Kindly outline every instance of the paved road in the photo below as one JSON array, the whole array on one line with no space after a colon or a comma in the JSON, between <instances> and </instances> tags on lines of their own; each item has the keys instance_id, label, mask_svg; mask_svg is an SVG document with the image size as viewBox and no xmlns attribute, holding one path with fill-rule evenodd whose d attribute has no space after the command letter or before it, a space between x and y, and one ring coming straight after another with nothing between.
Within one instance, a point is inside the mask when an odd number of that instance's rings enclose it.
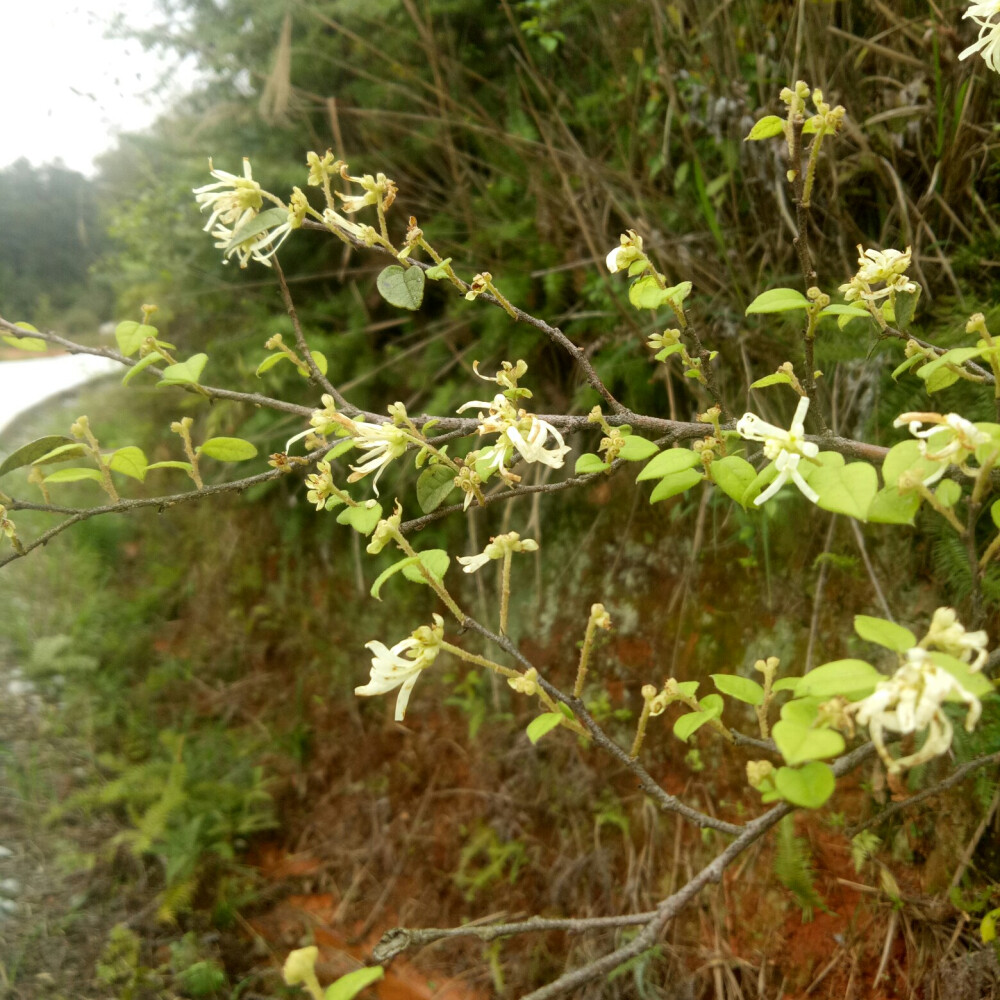
<instances>
[{"instance_id":1,"label":"paved road","mask_svg":"<svg viewBox=\"0 0 1000 1000\"><path fill-rule=\"evenodd\" d=\"M67 355L27 358L20 360L0 361L0 434L4 431L19 414L50 397L74 388L109 372L122 370L121 366L109 359L88 355Z\"/></svg>"}]
</instances>

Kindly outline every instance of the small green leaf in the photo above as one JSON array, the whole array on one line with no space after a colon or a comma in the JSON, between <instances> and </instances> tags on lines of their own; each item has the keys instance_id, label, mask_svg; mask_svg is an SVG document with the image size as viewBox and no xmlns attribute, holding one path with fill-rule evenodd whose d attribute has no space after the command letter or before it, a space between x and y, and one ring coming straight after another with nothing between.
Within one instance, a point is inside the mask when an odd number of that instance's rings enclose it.
<instances>
[{"instance_id":1,"label":"small green leaf","mask_svg":"<svg viewBox=\"0 0 1000 1000\"><path fill-rule=\"evenodd\" d=\"M108 463L111 470L124 474L141 482L144 481L148 465L146 457L142 449L135 446L127 446L115 451Z\"/></svg>"},{"instance_id":2,"label":"small green leaf","mask_svg":"<svg viewBox=\"0 0 1000 1000\"><path fill-rule=\"evenodd\" d=\"M992 519L996 527L1000 528L1000 500L996 500L991 506L990 511ZM2 474L2 469L0 469L0 474Z\"/></svg>"},{"instance_id":3,"label":"small green leaf","mask_svg":"<svg viewBox=\"0 0 1000 1000\"><path fill-rule=\"evenodd\" d=\"M718 694L709 694L699 702L700 710L680 716L676 721L673 728L673 732L675 736L685 742L697 729L721 715L724 705L723 699Z\"/></svg>"},{"instance_id":4,"label":"small green leaf","mask_svg":"<svg viewBox=\"0 0 1000 1000\"><path fill-rule=\"evenodd\" d=\"M731 455L714 461L707 467L712 479L720 489L738 503L743 504L743 498L750 484L756 476L756 471L751 464L740 456Z\"/></svg>"},{"instance_id":5,"label":"small green leaf","mask_svg":"<svg viewBox=\"0 0 1000 1000\"><path fill-rule=\"evenodd\" d=\"M855 630L861 638L897 652L902 652L917 645L916 637L909 629L886 620L864 615L856 615L854 619Z\"/></svg>"},{"instance_id":6,"label":"small green leaf","mask_svg":"<svg viewBox=\"0 0 1000 1000\"><path fill-rule=\"evenodd\" d=\"M100 473L97 469L76 467L66 469L58 470L45 477L45 483L63 483L87 480L102 482L102 477Z\"/></svg>"},{"instance_id":7,"label":"small green leaf","mask_svg":"<svg viewBox=\"0 0 1000 1000\"><path fill-rule=\"evenodd\" d=\"M864 521L878 489L878 476L873 466L865 462L856 462L838 467L825 465L814 470L812 474L806 477L810 486L820 495L816 505L826 510L846 515Z\"/></svg>"},{"instance_id":8,"label":"small green leaf","mask_svg":"<svg viewBox=\"0 0 1000 1000\"><path fill-rule=\"evenodd\" d=\"M427 279L436 281L449 278L447 266L451 264L452 258L448 257L443 259L440 264L433 265L424 272Z\"/></svg>"},{"instance_id":9,"label":"small green leaf","mask_svg":"<svg viewBox=\"0 0 1000 1000\"><path fill-rule=\"evenodd\" d=\"M328 371L328 361L325 355L319 351L310 351L311 356L315 364L321 375L326 376Z\"/></svg>"},{"instance_id":10,"label":"small green leaf","mask_svg":"<svg viewBox=\"0 0 1000 1000\"><path fill-rule=\"evenodd\" d=\"M650 504L665 500L684 492L705 479L700 472L694 469L689 469L678 473L666 476L661 479L650 495Z\"/></svg>"},{"instance_id":11,"label":"small green leaf","mask_svg":"<svg viewBox=\"0 0 1000 1000\"><path fill-rule=\"evenodd\" d=\"M785 123L783 119L774 115L767 115L758 120L753 126L750 132L746 137L744 141L756 141L768 139L783 134L784 132Z\"/></svg>"},{"instance_id":12,"label":"small green leaf","mask_svg":"<svg viewBox=\"0 0 1000 1000\"><path fill-rule=\"evenodd\" d=\"M234 232L225 249L228 251L274 227L282 225L288 221L288 210L276 207L260 212L241 226Z\"/></svg>"},{"instance_id":13,"label":"small green leaf","mask_svg":"<svg viewBox=\"0 0 1000 1000\"><path fill-rule=\"evenodd\" d=\"M166 460L147 465L147 471L155 469L165 468L174 469L180 469L190 473L193 469L192 464L186 461Z\"/></svg>"},{"instance_id":14,"label":"small green leaf","mask_svg":"<svg viewBox=\"0 0 1000 1000\"><path fill-rule=\"evenodd\" d=\"M235 437L217 437L206 440L197 450L199 457L204 456L223 462L237 462L249 460L255 458L258 453L257 449L251 442Z\"/></svg>"},{"instance_id":15,"label":"small green leaf","mask_svg":"<svg viewBox=\"0 0 1000 1000\"><path fill-rule=\"evenodd\" d=\"M791 378L787 373L781 372L775 372L775 373L762 377L751 384L750 388L763 388L778 384L791 384Z\"/></svg>"},{"instance_id":16,"label":"small green leaf","mask_svg":"<svg viewBox=\"0 0 1000 1000\"><path fill-rule=\"evenodd\" d=\"M114 333L120 352L126 356L130 356L136 353L147 338L151 337L155 339L158 332L157 328L150 325L142 324L135 321L123 321L117 325Z\"/></svg>"},{"instance_id":17,"label":"small green leaf","mask_svg":"<svg viewBox=\"0 0 1000 1000\"><path fill-rule=\"evenodd\" d=\"M857 659L844 659L830 662L815 668L803 676L798 682L796 693L799 698L813 697L825 699L841 696L853 701L859 700L869 695L874 691L877 684L886 678L875 667L865 661ZM789 709L787 704L782 711Z\"/></svg>"},{"instance_id":18,"label":"small green leaf","mask_svg":"<svg viewBox=\"0 0 1000 1000\"><path fill-rule=\"evenodd\" d=\"M382 979L384 975L383 969L380 965L355 970L339 978L328 986L324 994L324 1000L352 1000L369 985Z\"/></svg>"},{"instance_id":19,"label":"small green leaf","mask_svg":"<svg viewBox=\"0 0 1000 1000\"><path fill-rule=\"evenodd\" d=\"M445 549L428 549L418 553L418 562L422 564L432 576L439 580L443 578L450 564L450 558ZM403 567L402 571L405 578L415 583L428 584L416 561Z\"/></svg>"},{"instance_id":20,"label":"small green leaf","mask_svg":"<svg viewBox=\"0 0 1000 1000\"><path fill-rule=\"evenodd\" d=\"M905 360L895 368L891 374L892 380L897 380L901 375L914 366L925 360L923 356L919 354L915 354Z\"/></svg>"},{"instance_id":21,"label":"small green leaf","mask_svg":"<svg viewBox=\"0 0 1000 1000\"><path fill-rule=\"evenodd\" d=\"M53 449L32 462L31 465L41 465L61 462L75 458L84 456L88 451L82 443L77 442L75 443L67 443Z\"/></svg>"},{"instance_id":22,"label":"small green leaf","mask_svg":"<svg viewBox=\"0 0 1000 1000\"><path fill-rule=\"evenodd\" d=\"M896 292L894 305L895 319L895 325L899 330L904 331L908 328L912 320L921 292L921 287L918 283L915 292Z\"/></svg>"},{"instance_id":23,"label":"small green leaf","mask_svg":"<svg viewBox=\"0 0 1000 1000\"><path fill-rule=\"evenodd\" d=\"M700 456L690 449L678 448L672 448L658 453L642 470L637 477L636 482L658 478L687 470L701 464Z\"/></svg>"},{"instance_id":24,"label":"small green leaf","mask_svg":"<svg viewBox=\"0 0 1000 1000\"><path fill-rule=\"evenodd\" d=\"M829 766L820 762L814 761L799 768L781 767L774 774L775 786L785 800L794 805L804 808L817 809L826 803L832 795L835 789L836 780Z\"/></svg>"},{"instance_id":25,"label":"small green leaf","mask_svg":"<svg viewBox=\"0 0 1000 1000\"><path fill-rule=\"evenodd\" d=\"M584 453L579 456L576 461L574 471L574 475L592 474L606 471L610 469L610 465L602 460L599 455L591 453Z\"/></svg>"},{"instance_id":26,"label":"small green leaf","mask_svg":"<svg viewBox=\"0 0 1000 1000\"><path fill-rule=\"evenodd\" d=\"M962 489L960 485L949 477L941 481L934 492L936 499L944 506L949 508L955 505L961 497L962 493Z\"/></svg>"},{"instance_id":27,"label":"small green leaf","mask_svg":"<svg viewBox=\"0 0 1000 1000\"><path fill-rule=\"evenodd\" d=\"M564 716L559 712L549 712L538 716L529 723L526 732L529 739L532 744L536 744L546 734L561 725Z\"/></svg>"},{"instance_id":28,"label":"small green leaf","mask_svg":"<svg viewBox=\"0 0 1000 1000\"><path fill-rule=\"evenodd\" d=\"M0 477L13 470L33 463L46 456L55 449L68 445L78 445L74 438L61 435L50 435L35 440L24 445L13 452L0 465Z\"/></svg>"},{"instance_id":29,"label":"small green leaf","mask_svg":"<svg viewBox=\"0 0 1000 1000\"><path fill-rule=\"evenodd\" d=\"M557 702L557 709L568 719L572 721L576 718L574 713L569 706L562 702Z\"/></svg>"},{"instance_id":30,"label":"small green leaf","mask_svg":"<svg viewBox=\"0 0 1000 1000\"><path fill-rule=\"evenodd\" d=\"M844 303L834 303L821 310L819 314L821 318L831 316L837 316L851 318L870 318L870 313L866 309L856 306Z\"/></svg>"},{"instance_id":31,"label":"small green leaf","mask_svg":"<svg viewBox=\"0 0 1000 1000\"><path fill-rule=\"evenodd\" d=\"M625 440L618 457L627 461L642 461L649 458L658 452L659 448L655 443L637 435L629 435Z\"/></svg>"},{"instance_id":32,"label":"small green leaf","mask_svg":"<svg viewBox=\"0 0 1000 1000\"><path fill-rule=\"evenodd\" d=\"M278 352L267 355L258 366L255 373L258 378L282 361L285 360L291 361L286 354L282 352Z\"/></svg>"},{"instance_id":33,"label":"small green leaf","mask_svg":"<svg viewBox=\"0 0 1000 1000\"><path fill-rule=\"evenodd\" d=\"M691 291L692 286L691 282L683 282L675 286L662 289L653 275L647 275L634 281L629 289L629 300L636 309L657 309L665 305L680 307Z\"/></svg>"},{"instance_id":34,"label":"small green leaf","mask_svg":"<svg viewBox=\"0 0 1000 1000\"><path fill-rule=\"evenodd\" d=\"M799 291L789 288L769 289L757 296L746 309L746 314L757 313L773 313L797 310L805 310L809 305L809 300Z\"/></svg>"},{"instance_id":35,"label":"small green leaf","mask_svg":"<svg viewBox=\"0 0 1000 1000\"><path fill-rule=\"evenodd\" d=\"M325 454L323 460L328 461L332 461L349 451L356 446L353 438L347 438L336 445Z\"/></svg>"},{"instance_id":36,"label":"small green leaf","mask_svg":"<svg viewBox=\"0 0 1000 1000\"><path fill-rule=\"evenodd\" d=\"M439 507L454 489L455 472L445 464L436 464L425 469L417 479L416 488L418 503L423 513L430 513Z\"/></svg>"},{"instance_id":37,"label":"small green leaf","mask_svg":"<svg viewBox=\"0 0 1000 1000\"><path fill-rule=\"evenodd\" d=\"M414 564L418 561L418 557L414 556L408 556L394 563L381 572L375 580L370 590L371 596L378 600L381 600L380 591L385 582L392 576L401 571L405 568ZM343 513L353 508L346 508ZM340 515L338 515L338 522L340 519Z\"/></svg>"},{"instance_id":38,"label":"small green leaf","mask_svg":"<svg viewBox=\"0 0 1000 1000\"><path fill-rule=\"evenodd\" d=\"M364 536L370 535L384 515L381 507L376 501L369 501L365 504L357 506L348 506L337 515L337 523L349 525Z\"/></svg>"},{"instance_id":39,"label":"small green leaf","mask_svg":"<svg viewBox=\"0 0 1000 1000\"><path fill-rule=\"evenodd\" d=\"M163 386L197 384L208 359L207 354L200 353L194 355L185 361L169 366L164 370L158 385Z\"/></svg>"},{"instance_id":40,"label":"small green leaf","mask_svg":"<svg viewBox=\"0 0 1000 1000\"><path fill-rule=\"evenodd\" d=\"M845 741L839 732L831 729L815 729L795 721L782 718L772 728L772 736L787 764L792 765L808 761L833 757L843 752L845 745Z\"/></svg>"},{"instance_id":41,"label":"small green leaf","mask_svg":"<svg viewBox=\"0 0 1000 1000\"><path fill-rule=\"evenodd\" d=\"M677 343L669 345L661 350L654 356L655 360L663 362L672 355L676 353L682 353L685 349L685 345L681 343Z\"/></svg>"},{"instance_id":42,"label":"small green leaf","mask_svg":"<svg viewBox=\"0 0 1000 1000\"><path fill-rule=\"evenodd\" d=\"M162 355L157 351L153 351L136 362L135 365L131 366L125 374L122 380L122 386L126 385L138 374L143 370L148 367L163 359Z\"/></svg>"},{"instance_id":43,"label":"small green leaf","mask_svg":"<svg viewBox=\"0 0 1000 1000\"><path fill-rule=\"evenodd\" d=\"M868 511L867 520L874 523L903 524L913 524L915 515L920 505L922 497L914 491L902 497L895 485L881 490L876 494Z\"/></svg>"},{"instance_id":44,"label":"small green leaf","mask_svg":"<svg viewBox=\"0 0 1000 1000\"><path fill-rule=\"evenodd\" d=\"M380 294L391 305L413 311L418 309L422 302L425 283L425 272L419 267L413 266L406 268L399 265L389 265L378 276L377 287Z\"/></svg>"},{"instance_id":45,"label":"small green leaf","mask_svg":"<svg viewBox=\"0 0 1000 1000\"><path fill-rule=\"evenodd\" d=\"M802 679L801 677L786 677L778 680L773 683L772 688L772 692L780 692L787 691L796 692L799 685Z\"/></svg>"},{"instance_id":46,"label":"small green leaf","mask_svg":"<svg viewBox=\"0 0 1000 1000\"><path fill-rule=\"evenodd\" d=\"M728 674L712 674L711 678L719 691L742 702L755 706L762 705L764 700L764 690L762 686L751 679L736 675Z\"/></svg>"}]
</instances>

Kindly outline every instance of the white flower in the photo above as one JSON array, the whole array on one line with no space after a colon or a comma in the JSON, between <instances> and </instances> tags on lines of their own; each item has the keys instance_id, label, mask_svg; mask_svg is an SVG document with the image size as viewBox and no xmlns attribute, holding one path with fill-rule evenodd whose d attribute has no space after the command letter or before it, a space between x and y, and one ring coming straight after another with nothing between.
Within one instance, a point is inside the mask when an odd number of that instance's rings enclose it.
<instances>
[{"instance_id":1,"label":"white flower","mask_svg":"<svg viewBox=\"0 0 1000 1000\"><path fill-rule=\"evenodd\" d=\"M472 408L489 411L488 416L480 412L479 434L496 433L502 435L496 444L480 452L479 462L485 460L487 467L497 469L505 479L516 478L505 468L515 447L525 461L542 463L552 468L561 468L564 463L564 457L571 449L565 442L561 434L553 425L538 417L515 408L514 404L502 393L498 393L492 401L471 401L462 405L457 412ZM550 436L554 442L554 447L545 448Z\"/></svg>"},{"instance_id":2,"label":"white flower","mask_svg":"<svg viewBox=\"0 0 1000 1000\"><path fill-rule=\"evenodd\" d=\"M872 303L887 297L896 292L918 292L918 286L906 278L905 273L911 263L911 248L907 247L905 251L890 249L883 251L872 249L865 250L857 244L859 269L852 279L839 287L848 303L859 299ZM884 282L884 287L876 291L870 286Z\"/></svg>"},{"instance_id":3,"label":"white flower","mask_svg":"<svg viewBox=\"0 0 1000 1000\"><path fill-rule=\"evenodd\" d=\"M510 532L492 538L482 553L471 557L457 557L457 561L462 564L465 573L472 573L477 571L490 561L504 558L507 552L533 552L538 550L538 543L531 539L521 540L519 533L515 532Z\"/></svg>"},{"instance_id":4,"label":"white flower","mask_svg":"<svg viewBox=\"0 0 1000 1000\"><path fill-rule=\"evenodd\" d=\"M1000 24L991 19L1000 13L1000 0L987 0L987 2L973 3L965 13L963 18L971 18L980 28L979 36L976 42L959 53L959 60L964 60L978 51L992 71L1000 73Z\"/></svg>"},{"instance_id":5,"label":"white flower","mask_svg":"<svg viewBox=\"0 0 1000 1000\"><path fill-rule=\"evenodd\" d=\"M964 688L952 675L932 662L926 649L912 648L906 652L906 661L892 677L880 682L871 696L847 708L856 715L858 723L867 726L875 747L891 774L921 764L947 751L951 744L953 729L941 706L950 695L957 695L969 708L965 723L966 731L972 731L981 714L981 705L978 699ZM902 734L911 734L925 729L929 732L919 752L894 760L885 746L884 735L886 731Z\"/></svg>"},{"instance_id":6,"label":"white flower","mask_svg":"<svg viewBox=\"0 0 1000 1000\"><path fill-rule=\"evenodd\" d=\"M372 485L376 496L378 496L377 482L387 465L404 454L411 439L406 431L389 423L383 424L376 424L353 420L349 429L355 440L356 447L363 449L364 453L360 459L360 464L350 466L352 472L347 481L351 483L358 481L371 472L376 472Z\"/></svg>"},{"instance_id":7,"label":"white flower","mask_svg":"<svg viewBox=\"0 0 1000 1000\"><path fill-rule=\"evenodd\" d=\"M271 229L258 233L236 244L231 243L237 230L220 224L210 234L215 238L215 247L224 250L224 263L228 263L228 259L235 256L239 259L241 269L246 267L251 259L270 267L270 259L276 252L294 227L290 220ZM266 247L268 252L263 252Z\"/></svg>"},{"instance_id":8,"label":"white flower","mask_svg":"<svg viewBox=\"0 0 1000 1000\"><path fill-rule=\"evenodd\" d=\"M438 654L443 636L443 620L440 615L434 614L434 626L421 626L410 636L389 648L379 641L369 641L366 646L373 654L369 683L355 688L355 696L371 696L385 694L400 686L395 709L395 721L403 721L410 694L421 671L431 665Z\"/></svg>"},{"instance_id":9,"label":"white flower","mask_svg":"<svg viewBox=\"0 0 1000 1000\"><path fill-rule=\"evenodd\" d=\"M937 649L970 664L970 670L979 671L986 662L988 657L987 645L989 640L986 630L968 632L958 620L956 610L942 606L935 611L927 634L920 644L926 647L933 646Z\"/></svg>"},{"instance_id":10,"label":"white flower","mask_svg":"<svg viewBox=\"0 0 1000 1000\"><path fill-rule=\"evenodd\" d=\"M630 230L620 236L620 246L613 248L606 257L606 264L610 273L615 273L622 270L627 270L633 262L643 257L643 240L634 230Z\"/></svg>"},{"instance_id":11,"label":"white flower","mask_svg":"<svg viewBox=\"0 0 1000 1000\"><path fill-rule=\"evenodd\" d=\"M212 159L209 160L210 174L219 181L192 190L202 211L210 207L212 213L204 228L205 233L211 231L217 222L235 230L255 216L263 205L263 193L259 183L252 179L250 160L243 157L244 177L239 177L224 171L213 169Z\"/></svg>"},{"instance_id":12,"label":"white flower","mask_svg":"<svg viewBox=\"0 0 1000 1000\"><path fill-rule=\"evenodd\" d=\"M943 415L930 412L907 412L896 418L893 424L896 428L907 425L911 434L920 439L920 454L928 460L946 463L935 470L923 481L925 485L931 485L943 477L949 463L956 465L971 476L976 471L968 469L966 463L979 446L990 443L992 439L988 433L980 430L971 422L958 414L952 413ZM928 439L939 434L942 439L933 452L928 451ZM924 430L920 429L924 423L930 425ZM952 432L949 438L948 431Z\"/></svg>"},{"instance_id":13,"label":"white flower","mask_svg":"<svg viewBox=\"0 0 1000 1000\"><path fill-rule=\"evenodd\" d=\"M802 458L815 458L819 450L818 444L805 441L804 421L810 402L809 397L800 397L790 428L786 431L769 423L752 413L746 413L737 423L737 431L744 439L762 442L765 456L774 462L778 475L766 490L755 499L755 505L760 506L774 495L790 478L810 502L816 503L820 497L809 485L797 469Z\"/></svg>"}]
</instances>

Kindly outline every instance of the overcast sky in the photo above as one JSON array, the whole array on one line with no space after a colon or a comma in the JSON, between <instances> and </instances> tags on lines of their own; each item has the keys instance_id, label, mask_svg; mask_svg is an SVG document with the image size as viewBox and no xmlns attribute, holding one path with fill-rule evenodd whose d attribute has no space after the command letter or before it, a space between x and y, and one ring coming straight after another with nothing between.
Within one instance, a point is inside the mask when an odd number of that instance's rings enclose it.
<instances>
[{"instance_id":1,"label":"overcast sky","mask_svg":"<svg viewBox=\"0 0 1000 1000\"><path fill-rule=\"evenodd\" d=\"M159 21L153 0L0 0L0 39L4 40L0 92L0 169L24 156L35 166L61 159L65 165L91 176L94 157L114 145L117 131L138 131L151 124L168 103L194 79L190 68L169 65L143 51L138 42L107 39L105 35L117 13L124 14L129 24L144 28ZM170 88L165 91L156 87L166 69L172 69Z\"/></svg>"}]
</instances>

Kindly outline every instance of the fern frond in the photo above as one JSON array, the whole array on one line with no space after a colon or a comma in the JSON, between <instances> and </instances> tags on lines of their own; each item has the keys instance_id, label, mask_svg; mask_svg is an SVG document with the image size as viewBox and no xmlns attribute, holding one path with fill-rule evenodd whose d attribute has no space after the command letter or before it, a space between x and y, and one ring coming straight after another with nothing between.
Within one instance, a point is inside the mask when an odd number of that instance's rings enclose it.
<instances>
[{"instance_id":1,"label":"fern frond","mask_svg":"<svg viewBox=\"0 0 1000 1000\"><path fill-rule=\"evenodd\" d=\"M783 818L778 826L774 864L774 870L778 879L787 890L792 893L801 909L803 922L811 920L817 907L825 912L830 912L824 900L815 887L810 854L807 844L803 839L795 836L794 817L789 815Z\"/></svg>"}]
</instances>

